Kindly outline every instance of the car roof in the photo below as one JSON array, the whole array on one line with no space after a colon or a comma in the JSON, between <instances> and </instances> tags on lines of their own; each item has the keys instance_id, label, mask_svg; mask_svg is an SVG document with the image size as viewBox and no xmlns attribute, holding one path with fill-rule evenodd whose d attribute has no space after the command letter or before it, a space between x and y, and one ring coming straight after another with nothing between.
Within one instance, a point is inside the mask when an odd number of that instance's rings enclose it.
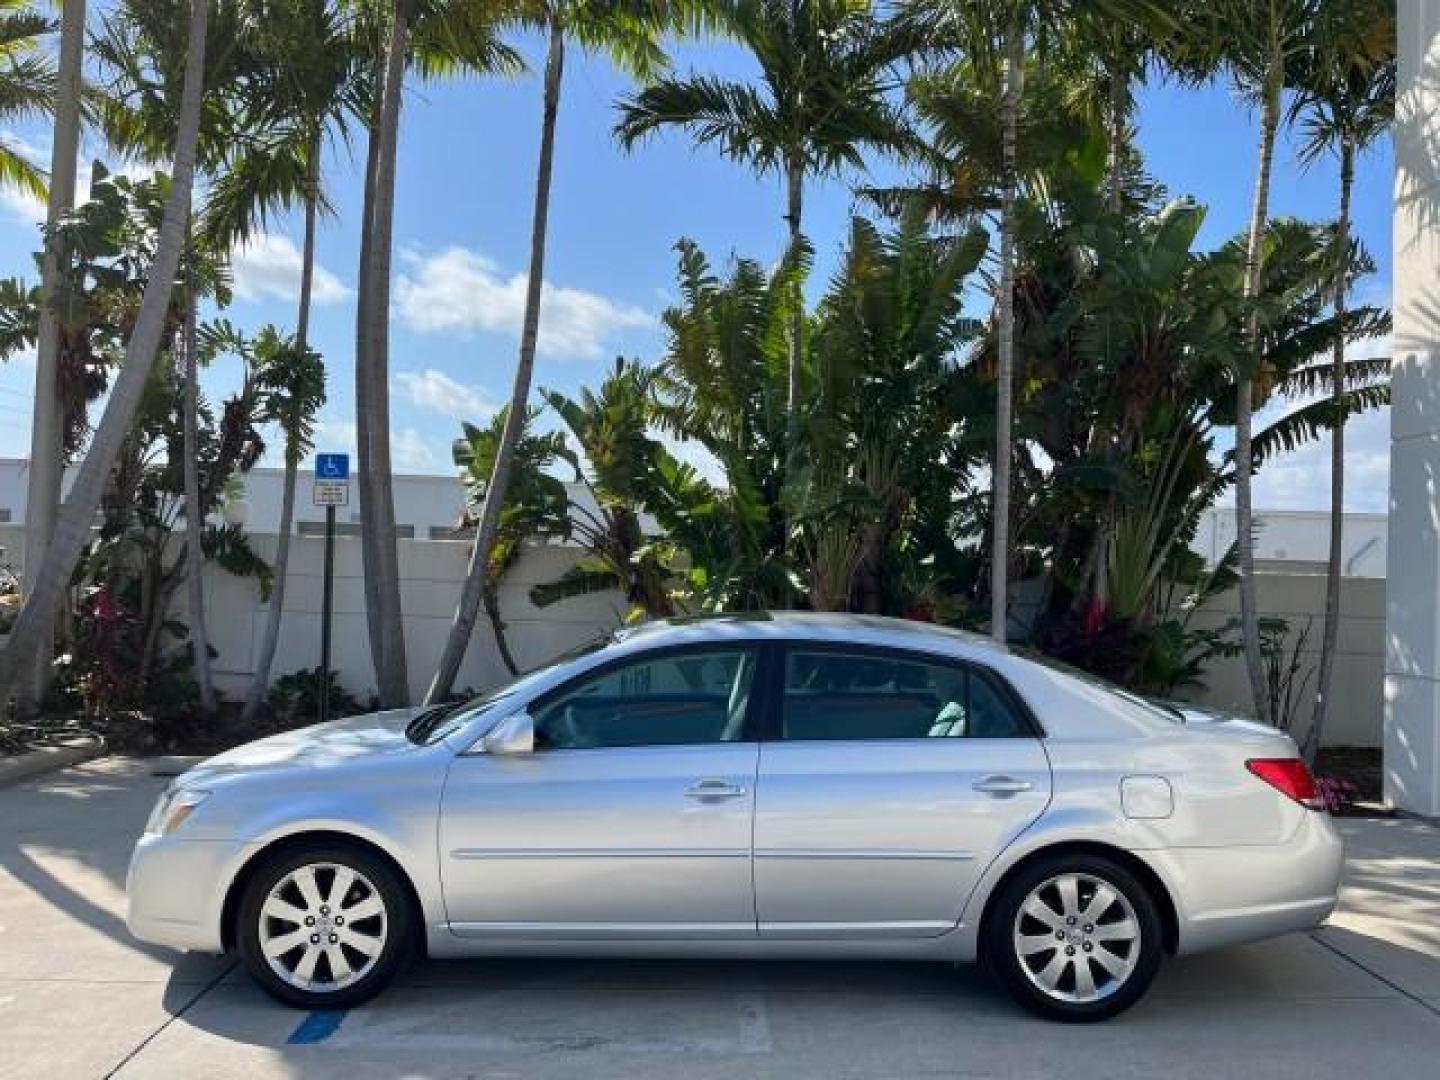
<instances>
[{"instance_id":1,"label":"car roof","mask_svg":"<svg viewBox=\"0 0 1440 1080\"><path fill-rule=\"evenodd\" d=\"M931 623L872 615L784 610L680 617L650 621L615 631L614 639L617 645L632 645L636 650L716 641L771 640L833 642L904 647L977 658L996 658L1012 655L1008 647L983 636Z\"/></svg>"}]
</instances>

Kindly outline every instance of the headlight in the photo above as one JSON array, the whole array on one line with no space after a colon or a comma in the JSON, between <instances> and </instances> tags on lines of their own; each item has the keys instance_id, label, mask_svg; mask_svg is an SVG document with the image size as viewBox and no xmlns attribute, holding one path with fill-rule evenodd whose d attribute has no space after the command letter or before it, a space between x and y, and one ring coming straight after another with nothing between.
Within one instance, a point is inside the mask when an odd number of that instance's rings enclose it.
<instances>
[{"instance_id":1,"label":"headlight","mask_svg":"<svg viewBox=\"0 0 1440 1080\"><path fill-rule=\"evenodd\" d=\"M210 792L196 789L182 788L166 792L156 804L146 824L145 833L153 835L165 835L177 829L201 803L209 796Z\"/></svg>"}]
</instances>

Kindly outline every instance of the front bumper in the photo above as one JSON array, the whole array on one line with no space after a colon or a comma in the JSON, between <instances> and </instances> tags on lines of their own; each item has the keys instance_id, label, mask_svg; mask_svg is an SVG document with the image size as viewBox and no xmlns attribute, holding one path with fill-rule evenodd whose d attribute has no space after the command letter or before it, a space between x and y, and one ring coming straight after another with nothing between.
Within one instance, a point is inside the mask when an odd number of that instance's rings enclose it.
<instances>
[{"instance_id":1,"label":"front bumper","mask_svg":"<svg viewBox=\"0 0 1440 1080\"><path fill-rule=\"evenodd\" d=\"M1308 812L1291 840L1277 845L1168 849L1164 852L1176 887L1172 894L1181 900L1178 952L1182 954L1262 939L1314 927L1324 921L1336 906L1344 859L1343 842L1328 813Z\"/></svg>"},{"instance_id":2,"label":"front bumper","mask_svg":"<svg viewBox=\"0 0 1440 1080\"><path fill-rule=\"evenodd\" d=\"M136 844L127 875L127 927L141 941L187 950L218 953L223 951L221 925L224 899L237 868L244 863L247 845L235 842L178 839L173 836L144 835Z\"/></svg>"}]
</instances>

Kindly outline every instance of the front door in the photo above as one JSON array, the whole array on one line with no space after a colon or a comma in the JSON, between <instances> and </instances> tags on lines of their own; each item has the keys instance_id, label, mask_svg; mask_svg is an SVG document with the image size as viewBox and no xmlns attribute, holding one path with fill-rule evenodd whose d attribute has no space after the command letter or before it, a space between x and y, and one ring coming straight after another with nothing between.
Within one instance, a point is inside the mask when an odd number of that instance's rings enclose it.
<instances>
[{"instance_id":1,"label":"front door","mask_svg":"<svg viewBox=\"0 0 1440 1080\"><path fill-rule=\"evenodd\" d=\"M1042 812L1049 799L1050 773L1047 757L1022 708L991 673L950 660L894 650L792 646L785 650L777 737L762 744L754 838L756 906L761 937L933 937L954 928L971 890L994 857Z\"/></svg>"},{"instance_id":2,"label":"front door","mask_svg":"<svg viewBox=\"0 0 1440 1080\"><path fill-rule=\"evenodd\" d=\"M456 757L442 799L439 839L447 911L453 932L467 936L571 938L753 937L757 933L749 861L758 751L749 717L758 651L748 646L670 650L617 661L577 678L529 706L536 730L536 750L527 755L493 756L480 753Z\"/></svg>"}]
</instances>

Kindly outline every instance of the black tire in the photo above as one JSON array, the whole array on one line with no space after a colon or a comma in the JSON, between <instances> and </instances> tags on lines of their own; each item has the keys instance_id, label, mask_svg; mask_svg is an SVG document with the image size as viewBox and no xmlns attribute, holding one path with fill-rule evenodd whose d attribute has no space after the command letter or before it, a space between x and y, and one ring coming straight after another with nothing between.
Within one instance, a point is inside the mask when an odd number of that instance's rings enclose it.
<instances>
[{"instance_id":1,"label":"black tire","mask_svg":"<svg viewBox=\"0 0 1440 1080\"><path fill-rule=\"evenodd\" d=\"M1144 994L1158 971L1163 951L1162 921L1155 900L1144 883L1123 865L1102 855L1060 853L1023 867L991 901L987 915L981 955L986 968L1022 1006L1047 1019L1077 1023L1103 1021L1128 1009ZM1083 903L1086 882L1101 882L1115 891L1130 908L1114 905L1121 917L1109 920L1118 924L1132 912L1139 931L1132 942L1092 941L1088 935L1059 939L1059 932L1078 934L1089 925L1083 921L1072 929L1061 914L1057 927L1048 927L1026 914L1018 930L1038 937L1051 932L1057 935L1056 950L1031 952L1028 969L1015 937L1022 906L1034 891L1062 876L1080 875ZM1037 968L1044 969L1057 959L1063 968L1082 961L1104 995L1087 1000L1066 1000L1065 994L1077 994L1079 973L1072 967L1059 978L1053 994L1040 985L1041 973L1030 974ZM1086 956L1101 948L1133 965L1123 978L1112 976L1102 964ZM1047 887L1044 895L1058 898L1059 893ZM1057 914L1055 902L1045 905ZM1075 950L1066 957L1065 948Z\"/></svg>"},{"instance_id":2,"label":"black tire","mask_svg":"<svg viewBox=\"0 0 1440 1080\"><path fill-rule=\"evenodd\" d=\"M268 994L287 1005L307 1009L352 1007L372 998L384 988L409 961L415 952L417 918L410 892L389 861L361 847L337 842L318 842L284 848L264 860L251 875L237 907L235 933L239 954L250 975ZM283 920L278 923L261 913L273 889L291 874L307 866L316 866L321 889L334 888L336 868L348 869L361 876L360 897L369 895L363 884L370 883L383 906L383 915L354 920L353 925L372 935L383 925L385 939L368 971L358 962L355 981L327 988L324 983L336 981L328 955L318 962L315 970L321 989L302 988L284 980L272 967L262 947L262 925L281 931L290 923ZM347 962L366 960L365 955L346 948ZM288 967L283 956L278 962ZM295 946L303 952L305 943Z\"/></svg>"}]
</instances>

